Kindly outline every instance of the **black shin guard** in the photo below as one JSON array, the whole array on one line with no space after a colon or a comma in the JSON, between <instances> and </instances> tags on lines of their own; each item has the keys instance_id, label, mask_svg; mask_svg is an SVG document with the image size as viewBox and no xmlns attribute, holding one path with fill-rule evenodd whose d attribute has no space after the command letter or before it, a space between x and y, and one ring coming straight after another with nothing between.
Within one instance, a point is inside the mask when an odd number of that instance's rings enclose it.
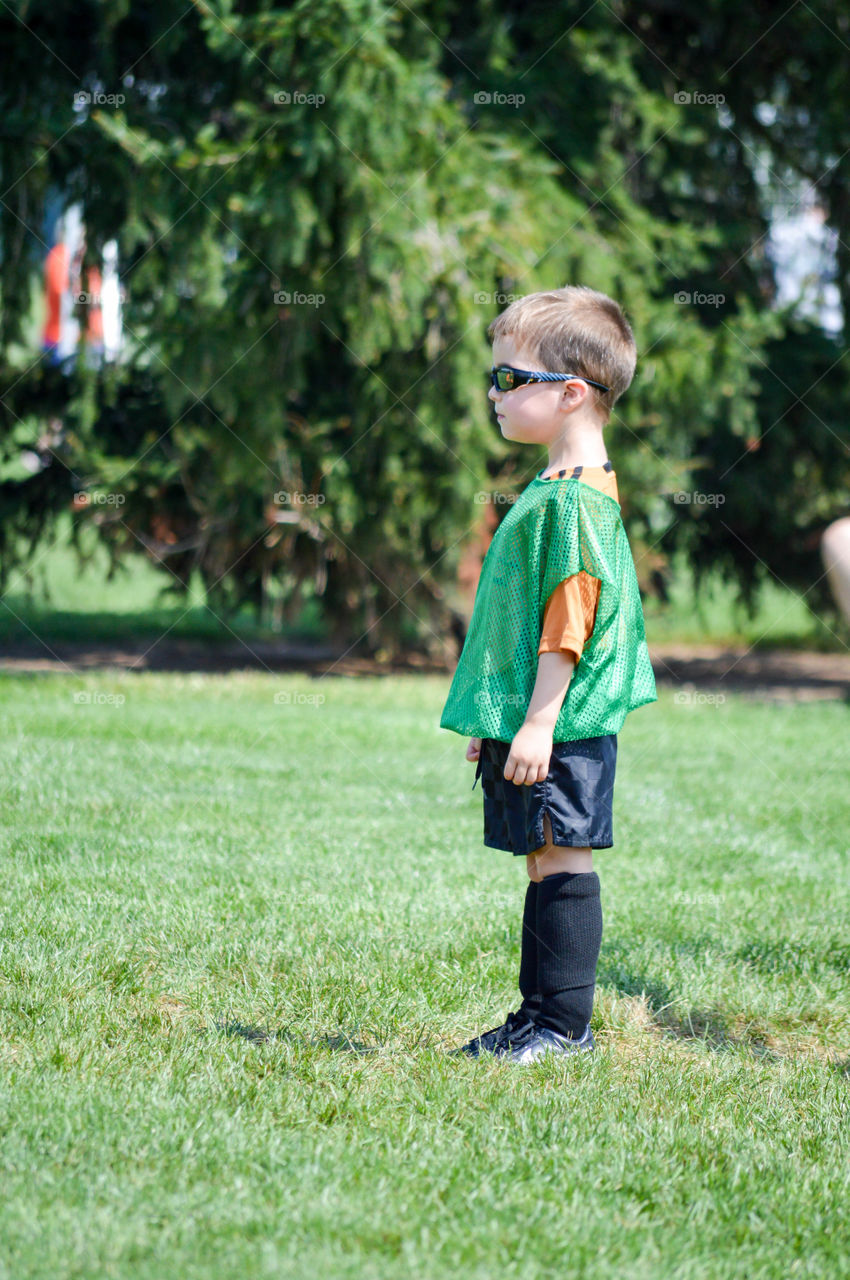
<instances>
[{"instance_id":1,"label":"black shin guard","mask_svg":"<svg viewBox=\"0 0 850 1280\"><path fill-rule=\"evenodd\" d=\"M538 982L537 900L539 884L533 880L529 880L524 907L522 926L521 953L519 980L519 989L523 997L520 1009L530 1017L535 1017L540 1007L541 999Z\"/></svg>"},{"instance_id":2,"label":"black shin guard","mask_svg":"<svg viewBox=\"0 0 850 1280\"><path fill-rule=\"evenodd\" d=\"M538 988L542 997L538 1021L563 1035L577 1038L583 1034L591 1016L595 986L596 968L602 937L602 919L599 877L594 871L582 873L562 873L544 877L539 884L537 901Z\"/></svg>"}]
</instances>

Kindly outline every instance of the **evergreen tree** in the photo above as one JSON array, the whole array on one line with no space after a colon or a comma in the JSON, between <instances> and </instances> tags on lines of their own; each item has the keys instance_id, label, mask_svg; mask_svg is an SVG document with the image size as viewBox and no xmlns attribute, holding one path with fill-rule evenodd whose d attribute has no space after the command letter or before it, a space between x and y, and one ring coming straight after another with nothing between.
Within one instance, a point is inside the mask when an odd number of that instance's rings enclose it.
<instances>
[{"instance_id":1,"label":"evergreen tree","mask_svg":"<svg viewBox=\"0 0 850 1280\"><path fill-rule=\"evenodd\" d=\"M142 545L162 561L181 590L197 566L218 614L279 598L286 619L315 593L335 638L390 650L413 644L446 656L456 564L485 492L520 489L543 460L500 440L486 396L487 325L510 296L566 283L589 283L619 298L633 322L640 351L638 375L607 429L633 543L644 570L658 551L686 547L694 565L726 564L749 596L771 570L797 586L818 577L816 535L846 494L846 381L836 340L770 309L774 278L757 239L766 226L751 150L775 147L774 161L800 173L801 140L790 129L749 134L757 93L735 80L734 117L674 100L688 85L706 92L732 58L712 34L733 24L731 3L681 10L685 47L668 33L667 11L485 3L388 6L375 0L326 0L275 7L262 3L45 4L38 0L0 12L0 28L13 72L0 88L6 116L0 150L5 205L0 206L3 482L0 486L0 571L9 574L26 533L37 544L77 488L119 489L127 501L98 525L115 561ZM117 235L125 294L126 355L120 366L58 374L26 351L23 332L43 256L41 211L51 189L84 203L90 258ZM63 418L65 433L45 471L21 479L12 466L47 414ZM781 93L783 70L764 55L755 84L762 100ZM675 504L674 491L718 487L723 509ZM838 136L835 111L829 126L812 132L825 157ZM821 486L816 494L799 477L814 461ZM680 295L724 297L719 305L679 302ZM94 102L96 91L124 96L119 105ZM72 95L82 89L94 99L75 112ZM790 446L799 471L780 465Z\"/></svg>"}]
</instances>

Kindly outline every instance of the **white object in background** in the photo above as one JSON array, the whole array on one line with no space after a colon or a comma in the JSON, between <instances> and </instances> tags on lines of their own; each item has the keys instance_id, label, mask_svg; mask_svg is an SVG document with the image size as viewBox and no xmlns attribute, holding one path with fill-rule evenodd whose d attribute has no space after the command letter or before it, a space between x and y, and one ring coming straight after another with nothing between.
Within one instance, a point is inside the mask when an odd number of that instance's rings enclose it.
<instances>
[{"instance_id":1,"label":"white object in background","mask_svg":"<svg viewBox=\"0 0 850 1280\"><path fill-rule=\"evenodd\" d=\"M113 360L119 358L122 342L121 305L121 289L118 271L118 250L117 241L113 239L104 244L101 295L101 304L105 361Z\"/></svg>"},{"instance_id":2,"label":"white object in background","mask_svg":"<svg viewBox=\"0 0 850 1280\"><path fill-rule=\"evenodd\" d=\"M80 325L73 312L75 307L73 268L68 288L63 289L60 300L60 332L56 355L61 360L74 356L78 348L80 337ZM83 226L81 216L81 207L78 203L67 207L61 218L61 231L60 238L66 247L68 264L73 264L83 242Z\"/></svg>"},{"instance_id":3,"label":"white object in background","mask_svg":"<svg viewBox=\"0 0 850 1280\"><path fill-rule=\"evenodd\" d=\"M835 521L825 530L821 540L821 554L833 595L848 624L850 624L850 517L844 517Z\"/></svg>"}]
</instances>

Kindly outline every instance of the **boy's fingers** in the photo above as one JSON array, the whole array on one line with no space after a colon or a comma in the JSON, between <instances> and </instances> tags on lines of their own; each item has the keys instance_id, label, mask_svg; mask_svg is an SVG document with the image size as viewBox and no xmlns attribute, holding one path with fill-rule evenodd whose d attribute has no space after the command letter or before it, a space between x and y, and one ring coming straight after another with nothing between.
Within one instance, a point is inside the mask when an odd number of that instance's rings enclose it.
<instances>
[{"instance_id":1,"label":"boy's fingers","mask_svg":"<svg viewBox=\"0 0 850 1280\"><path fill-rule=\"evenodd\" d=\"M522 762L512 763L510 757L506 763L504 774L506 780L512 780L516 786L523 785L527 774L527 768Z\"/></svg>"},{"instance_id":2,"label":"boy's fingers","mask_svg":"<svg viewBox=\"0 0 850 1280\"><path fill-rule=\"evenodd\" d=\"M517 785L532 785L536 782L544 781L548 770L544 767L537 766L533 764L527 765L520 763L513 766L509 758L505 765L504 776L506 780L511 780Z\"/></svg>"}]
</instances>

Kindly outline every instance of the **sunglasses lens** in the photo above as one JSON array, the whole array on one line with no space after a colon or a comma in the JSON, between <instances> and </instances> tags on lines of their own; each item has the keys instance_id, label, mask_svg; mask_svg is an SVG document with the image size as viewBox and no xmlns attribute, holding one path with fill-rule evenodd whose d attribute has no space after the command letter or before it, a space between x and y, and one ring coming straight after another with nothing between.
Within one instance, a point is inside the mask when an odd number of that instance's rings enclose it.
<instances>
[{"instance_id":1,"label":"sunglasses lens","mask_svg":"<svg viewBox=\"0 0 850 1280\"><path fill-rule=\"evenodd\" d=\"M502 391L507 391L513 388L515 384L514 374L512 370L504 369L500 369L496 371L496 380L498 389Z\"/></svg>"}]
</instances>

